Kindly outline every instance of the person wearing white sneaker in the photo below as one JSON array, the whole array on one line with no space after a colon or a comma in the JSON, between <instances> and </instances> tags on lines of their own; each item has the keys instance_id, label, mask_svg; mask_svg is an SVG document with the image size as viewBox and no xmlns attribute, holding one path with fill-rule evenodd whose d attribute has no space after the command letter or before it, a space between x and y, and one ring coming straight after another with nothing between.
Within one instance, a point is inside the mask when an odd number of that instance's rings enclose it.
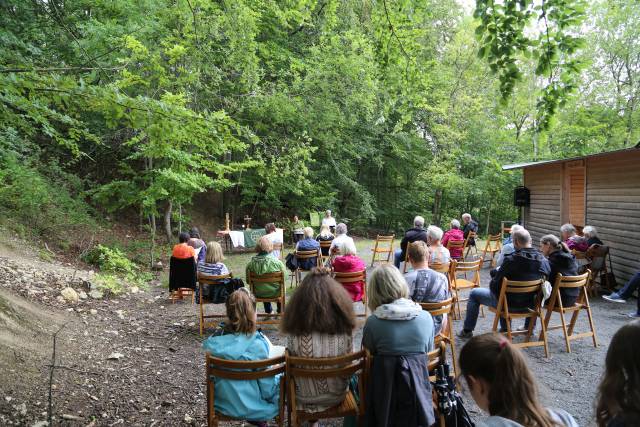
<instances>
[{"instance_id":1,"label":"person wearing white sneaker","mask_svg":"<svg viewBox=\"0 0 640 427\"><path fill-rule=\"evenodd\" d=\"M622 289L617 292L613 292L612 294L603 296L604 299L611 302L622 303L626 303L626 301L640 285L640 271L637 271Z\"/></svg>"}]
</instances>

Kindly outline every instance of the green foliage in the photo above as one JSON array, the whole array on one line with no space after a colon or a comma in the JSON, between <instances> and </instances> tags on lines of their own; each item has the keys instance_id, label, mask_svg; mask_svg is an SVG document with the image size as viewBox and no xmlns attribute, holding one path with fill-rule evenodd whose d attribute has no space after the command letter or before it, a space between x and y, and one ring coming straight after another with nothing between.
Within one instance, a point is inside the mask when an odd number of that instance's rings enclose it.
<instances>
[{"instance_id":1,"label":"green foliage","mask_svg":"<svg viewBox=\"0 0 640 427\"><path fill-rule=\"evenodd\" d=\"M127 286L136 286L140 288L146 288L147 284L151 279L150 273L142 272L138 266L128 259L123 252L116 248L112 248L98 244L92 248L84 255L83 260L89 264L97 266L101 271L97 278L96 283L98 288L116 295L125 291Z\"/></svg>"}]
</instances>

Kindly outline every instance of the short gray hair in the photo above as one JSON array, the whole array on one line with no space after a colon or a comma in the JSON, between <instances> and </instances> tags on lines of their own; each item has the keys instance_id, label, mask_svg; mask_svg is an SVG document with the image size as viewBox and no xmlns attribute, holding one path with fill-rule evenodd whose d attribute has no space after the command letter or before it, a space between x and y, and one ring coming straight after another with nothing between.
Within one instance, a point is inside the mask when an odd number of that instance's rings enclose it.
<instances>
[{"instance_id":1,"label":"short gray hair","mask_svg":"<svg viewBox=\"0 0 640 427\"><path fill-rule=\"evenodd\" d=\"M357 255L357 249L353 240L351 239L343 239L336 245L339 251L339 255Z\"/></svg>"},{"instance_id":2,"label":"short gray hair","mask_svg":"<svg viewBox=\"0 0 640 427\"><path fill-rule=\"evenodd\" d=\"M418 215L414 219L414 226L419 227L425 226L424 225L425 221L423 217Z\"/></svg>"},{"instance_id":3,"label":"short gray hair","mask_svg":"<svg viewBox=\"0 0 640 427\"><path fill-rule=\"evenodd\" d=\"M592 238L594 238L598 236L597 230L595 227L591 226L585 226L583 229L583 233L585 237Z\"/></svg>"},{"instance_id":4,"label":"short gray hair","mask_svg":"<svg viewBox=\"0 0 640 427\"><path fill-rule=\"evenodd\" d=\"M464 219L464 218L468 218L471 219L471 215L468 213L463 213L461 217Z\"/></svg>"},{"instance_id":5,"label":"short gray hair","mask_svg":"<svg viewBox=\"0 0 640 427\"><path fill-rule=\"evenodd\" d=\"M513 242L518 244L518 246L525 247L531 246L531 238L530 233L525 229L521 229L523 230L516 230L512 235Z\"/></svg>"},{"instance_id":6,"label":"short gray hair","mask_svg":"<svg viewBox=\"0 0 640 427\"><path fill-rule=\"evenodd\" d=\"M443 235L443 230L438 227L434 225L430 225L427 229L427 237L433 241L437 241L441 239Z\"/></svg>"},{"instance_id":7,"label":"short gray hair","mask_svg":"<svg viewBox=\"0 0 640 427\"><path fill-rule=\"evenodd\" d=\"M408 286L403 276L397 268L390 264L383 264L375 269L371 274L369 283L367 287L367 303L372 312L379 306L390 303L398 299L408 297Z\"/></svg>"},{"instance_id":8,"label":"short gray hair","mask_svg":"<svg viewBox=\"0 0 640 427\"><path fill-rule=\"evenodd\" d=\"M513 234L513 233L519 230L521 230L526 229L521 225L517 224L513 224L510 229L510 234L514 235Z\"/></svg>"},{"instance_id":9,"label":"short gray hair","mask_svg":"<svg viewBox=\"0 0 640 427\"><path fill-rule=\"evenodd\" d=\"M338 223L335 229L336 235L340 235L347 234L347 225L343 223Z\"/></svg>"},{"instance_id":10,"label":"short gray hair","mask_svg":"<svg viewBox=\"0 0 640 427\"><path fill-rule=\"evenodd\" d=\"M460 229L460 222L456 219L452 219L450 223L451 228L458 229Z\"/></svg>"},{"instance_id":11,"label":"short gray hair","mask_svg":"<svg viewBox=\"0 0 640 427\"><path fill-rule=\"evenodd\" d=\"M566 234L572 235L576 234L576 229L572 224L568 223L565 224L564 224L560 227L560 231L563 233L568 233Z\"/></svg>"}]
</instances>

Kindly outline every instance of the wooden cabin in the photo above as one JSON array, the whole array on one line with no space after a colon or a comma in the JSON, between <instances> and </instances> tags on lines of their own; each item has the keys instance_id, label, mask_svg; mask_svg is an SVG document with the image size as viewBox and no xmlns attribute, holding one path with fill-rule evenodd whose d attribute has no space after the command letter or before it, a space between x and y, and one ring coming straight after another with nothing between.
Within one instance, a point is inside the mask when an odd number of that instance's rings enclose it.
<instances>
[{"instance_id":1,"label":"wooden cabin","mask_svg":"<svg viewBox=\"0 0 640 427\"><path fill-rule=\"evenodd\" d=\"M600 239L609 246L614 271L619 284L624 284L632 274L640 270L640 143L632 148L561 160L544 161L503 166L503 170L523 169L523 185L530 191L530 205L523 208L523 224L530 232L535 243L544 234L552 233L559 236L561 224L571 223L579 228L589 225L596 227Z\"/></svg>"}]
</instances>

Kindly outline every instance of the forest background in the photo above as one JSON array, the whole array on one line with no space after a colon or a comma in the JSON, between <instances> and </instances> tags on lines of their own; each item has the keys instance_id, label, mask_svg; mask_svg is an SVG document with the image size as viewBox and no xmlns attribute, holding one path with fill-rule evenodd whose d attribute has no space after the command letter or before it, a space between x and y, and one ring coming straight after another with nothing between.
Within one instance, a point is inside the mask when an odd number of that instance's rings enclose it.
<instances>
[{"instance_id":1,"label":"forest background","mask_svg":"<svg viewBox=\"0 0 640 427\"><path fill-rule=\"evenodd\" d=\"M640 81L640 3L619 0L569 3L556 0L514 2L498 25L491 1L479 0L476 12L451 0L285 0L143 0L137 1L111 0L0 0L0 223L10 231L33 236L64 249L74 236L85 236L124 218L154 234L161 229L168 238L197 211L218 220L228 211L237 219L247 214L260 224L330 207L356 231L405 229L417 213L446 228L449 220L466 210L479 219L483 231L496 231L501 220L513 220L518 215L512 205L513 188L521 182L519 172L502 172L503 164L580 155L631 146L638 141ZM514 51L490 44L497 25L515 29ZM544 48L534 42L516 49L524 34L538 31ZM526 26L520 8L535 15ZM203 202L202 194L213 194L215 203Z\"/></svg>"}]
</instances>

